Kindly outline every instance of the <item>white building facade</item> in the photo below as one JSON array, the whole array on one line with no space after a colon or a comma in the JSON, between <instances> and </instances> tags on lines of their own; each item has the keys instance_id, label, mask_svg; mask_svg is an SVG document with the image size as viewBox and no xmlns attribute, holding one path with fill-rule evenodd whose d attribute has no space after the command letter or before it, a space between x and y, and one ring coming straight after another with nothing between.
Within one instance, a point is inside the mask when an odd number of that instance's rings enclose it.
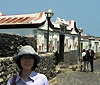
<instances>
[{"instance_id":1,"label":"white building facade","mask_svg":"<svg viewBox=\"0 0 100 85\"><path fill-rule=\"evenodd\" d=\"M95 53L100 53L100 37L88 36L85 35L84 37L82 34L81 39L81 48L82 48L81 51L82 51L82 49L83 49L88 50L88 49L93 50L94 50Z\"/></svg>"},{"instance_id":2,"label":"white building facade","mask_svg":"<svg viewBox=\"0 0 100 85\"><path fill-rule=\"evenodd\" d=\"M33 29L33 33L32 36L36 38L37 44L37 52L46 52L47 50L47 33L48 25L47 20L45 14L45 12L41 12L37 13L28 14L12 15L8 15L4 16L2 13L0 16L0 28L3 29L19 29L23 28L22 29L26 28L27 29L31 28ZM70 20L66 21L63 19L61 19L57 17L56 21L55 22L51 22L50 24L49 31L49 51L51 52L55 52L59 50L60 48L60 42L62 42L60 38L61 35L63 35L64 41L64 52L67 52L71 50L78 50L78 30L77 28L74 20Z\"/></svg>"}]
</instances>

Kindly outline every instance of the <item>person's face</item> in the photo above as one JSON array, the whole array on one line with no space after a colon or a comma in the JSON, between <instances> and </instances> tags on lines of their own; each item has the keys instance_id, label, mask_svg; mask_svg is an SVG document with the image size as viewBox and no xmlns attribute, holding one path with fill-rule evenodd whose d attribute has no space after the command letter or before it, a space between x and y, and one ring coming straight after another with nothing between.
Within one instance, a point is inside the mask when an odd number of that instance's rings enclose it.
<instances>
[{"instance_id":1,"label":"person's face","mask_svg":"<svg viewBox=\"0 0 100 85\"><path fill-rule=\"evenodd\" d=\"M34 57L32 55L26 54L27 55L23 55L21 58L21 65L24 70L31 70L32 66L33 68L34 61Z\"/></svg>"}]
</instances>

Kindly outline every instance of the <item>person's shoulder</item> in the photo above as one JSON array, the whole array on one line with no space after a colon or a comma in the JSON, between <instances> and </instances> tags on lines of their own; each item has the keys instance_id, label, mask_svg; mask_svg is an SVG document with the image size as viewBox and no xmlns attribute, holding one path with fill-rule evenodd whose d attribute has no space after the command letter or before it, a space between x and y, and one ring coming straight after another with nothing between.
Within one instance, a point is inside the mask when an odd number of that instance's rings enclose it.
<instances>
[{"instance_id":1,"label":"person's shoulder","mask_svg":"<svg viewBox=\"0 0 100 85\"><path fill-rule=\"evenodd\" d=\"M84 54L86 54L86 52L81 53Z\"/></svg>"},{"instance_id":2,"label":"person's shoulder","mask_svg":"<svg viewBox=\"0 0 100 85\"><path fill-rule=\"evenodd\" d=\"M48 80L46 76L43 74L37 73L39 78L41 78L41 80L46 81Z\"/></svg>"},{"instance_id":3,"label":"person's shoulder","mask_svg":"<svg viewBox=\"0 0 100 85\"><path fill-rule=\"evenodd\" d=\"M31 75L34 75L35 78L47 78L44 74L38 73L37 73L33 71Z\"/></svg>"},{"instance_id":4,"label":"person's shoulder","mask_svg":"<svg viewBox=\"0 0 100 85\"><path fill-rule=\"evenodd\" d=\"M8 80L7 85L11 85L13 78L14 77L12 77Z\"/></svg>"},{"instance_id":5,"label":"person's shoulder","mask_svg":"<svg viewBox=\"0 0 100 85\"><path fill-rule=\"evenodd\" d=\"M45 83L42 85L46 84L44 85L50 85L48 83L48 79L47 78L44 74L38 73L35 74L37 75L33 77L34 80L38 80L40 82Z\"/></svg>"},{"instance_id":6,"label":"person's shoulder","mask_svg":"<svg viewBox=\"0 0 100 85\"><path fill-rule=\"evenodd\" d=\"M8 80L11 81L12 81L13 77L12 77Z\"/></svg>"},{"instance_id":7,"label":"person's shoulder","mask_svg":"<svg viewBox=\"0 0 100 85\"><path fill-rule=\"evenodd\" d=\"M45 78L47 77L43 74L39 73L37 73L37 75L43 78Z\"/></svg>"},{"instance_id":8,"label":"person's shoulder","mask_svg":"<svg viewBox=\"0 0 100 85\"><path fill-rule=\"evenodd\" d=\"M83 53L86 54L86 52Z\"/></svg>"}]
</instances>

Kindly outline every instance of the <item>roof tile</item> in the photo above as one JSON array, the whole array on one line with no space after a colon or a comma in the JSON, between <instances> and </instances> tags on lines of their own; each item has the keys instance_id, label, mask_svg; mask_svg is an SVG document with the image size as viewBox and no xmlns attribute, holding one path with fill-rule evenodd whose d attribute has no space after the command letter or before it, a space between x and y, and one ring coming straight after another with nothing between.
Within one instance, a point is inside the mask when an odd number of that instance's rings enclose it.
<instances>
[{"instance_id":1,"label":"roof tile","mask_svg":"<svg viewBox=\"0 0 100 85\"><path fill-rule=\"evenodd\" d=\"M27 24L27 23L31 24L29 23L34 24L41 23L45 21L46 20L46 16L44 16L44 12L41 12L37 13L28 14L14 15L10 15L6 16L8 15L4 16L0 16L0 25L6 25L13 24L11 25L16 24Z\"/></svg>"}]
</instances>

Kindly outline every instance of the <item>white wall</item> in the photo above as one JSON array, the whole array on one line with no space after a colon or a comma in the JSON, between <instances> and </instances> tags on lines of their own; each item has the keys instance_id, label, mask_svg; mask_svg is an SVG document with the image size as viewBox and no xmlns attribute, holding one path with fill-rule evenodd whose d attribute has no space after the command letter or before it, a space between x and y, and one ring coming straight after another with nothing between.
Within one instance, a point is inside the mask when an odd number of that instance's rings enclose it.
<instances>
[{"instance_id":1,"label":"white wall","mask_svg":"<svg viewBox=\"0 0 100 85\"><path fill-rule=\"evenodd\" d=\"M96 47L95 40L91 40L91 48L89 48L89 40L83 40L80 42L84 45L83 46L82 48L86 50L91 49L92 51L93 49L96 54ZM100 41L98 41L97 50L97 52L100 52Z\"/></svg>"},{"instance_id":2,"label":"white wall","mask_svg":"<svg viewBox=\"0 0 100 85\"><path fill-rule=\"evenodd\" d=\"M37 34L37 52L46 52L47 50L47 39L43 36L45 36L44 32L46 31L39 31L38 29ZM49 32L49 51L55 52L60 49L57 49L60 47L56 47L60 45L58 45L59 43L59 33L57 33Z\"/></svg>"},{"instance_id":3,"label":"white wall","mask_svg":"<svg viewBox=\"0 0 100 85\"><path fill-rule=\"evenodd\" d=\"M64 46L65 44L64 48L64 52L66 52L72 50L77 50L78 48L78 39L77 35L74 35L74 38L73 35L67 34L65 34L65 39L64 44L65 42Z\"/></svg>"},{"instance_id":4,"label":"white wall","mask_svg":"<svg viewBox=\"0 0 100 85\"><path fill-rule=\"evenodd\" d=\"M38 29L37 34L37 52L43 52L44 50L44 31L39 31Z\"/></svg>"}]
</instances>

